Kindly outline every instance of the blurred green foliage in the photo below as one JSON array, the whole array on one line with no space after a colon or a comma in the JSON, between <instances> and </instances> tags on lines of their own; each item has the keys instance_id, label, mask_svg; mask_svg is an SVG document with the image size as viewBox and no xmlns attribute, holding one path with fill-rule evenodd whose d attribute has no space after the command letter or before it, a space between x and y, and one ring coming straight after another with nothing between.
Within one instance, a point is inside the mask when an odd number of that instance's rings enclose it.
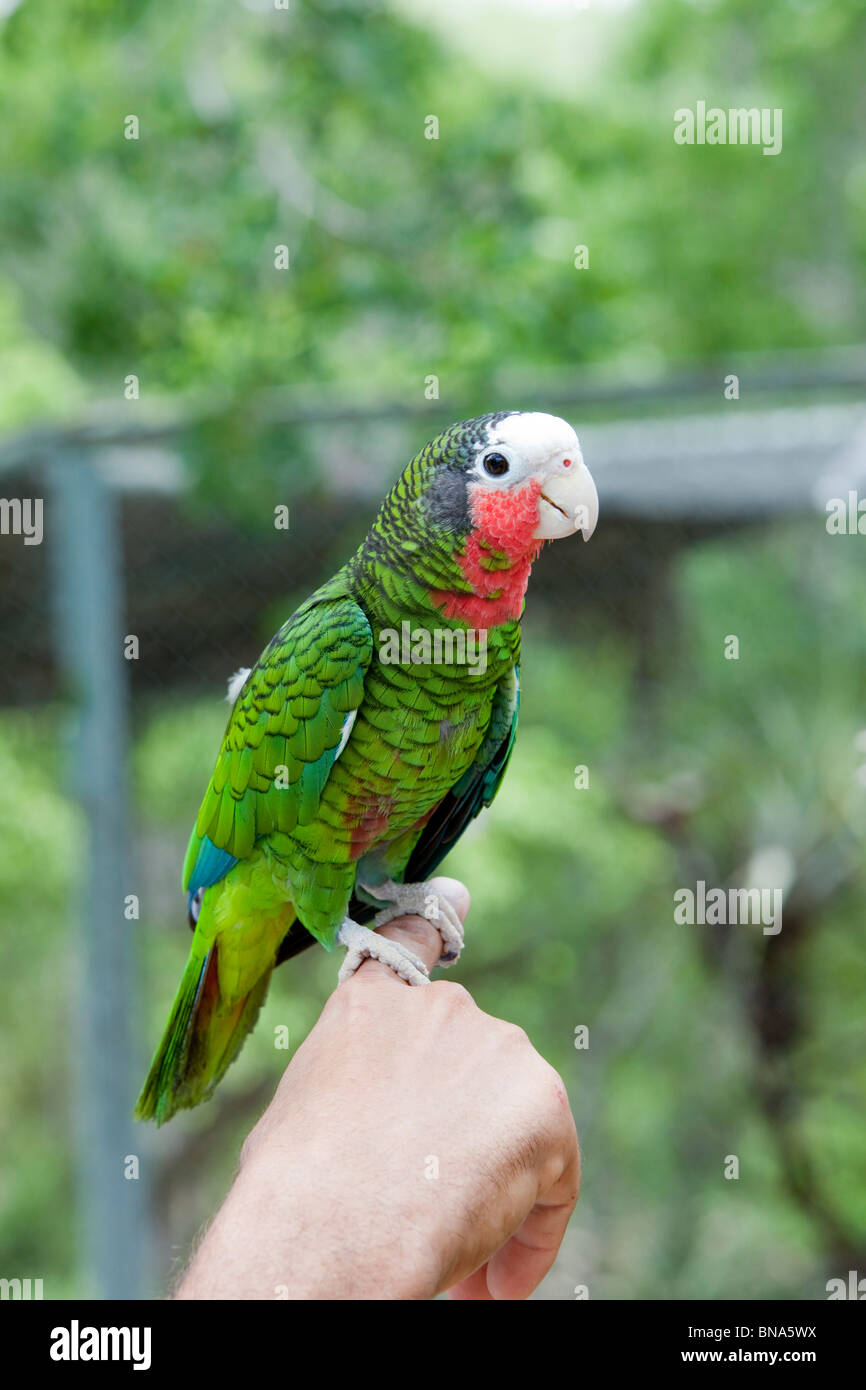
<instances>
[{"instance_id":1,"label":"blurred green foliage","mask_svg":"<svg viewBox=\"0 0 866 1390\"><path fill-rule=\"evenodd\" d=\"M504 78L494 28L474 53L456 51L379 0L304 0L285 10L212 0L168 12L161 4L87 0L73 8L26 0L0 26L0 165L4 172L0 242L0 354L15 304L25 316L34 372L5 382L3 421L75 408L81 383L121 403L126 373L139 374L143 399L178 390L222 402L273 386L295 388L302 401L333 383L348 398L422 399L427 373L440 374L442 394L482 399L505 369L517 382L527 367L562 372L595 360L651 367L725 352L846 342L862 336L866 301L866 166L862 69L866 13L848 0L721 0L712 4L657 0L614 13L576 13L561 23L580 75L569 97L551 93L543 69ZM784 108L784 152L767 159L758 148L680 147L673 141L673 111L697 100ZM593 73L579 63L583 31L608 30L605 64ZM573 269L574 245L590 247L590 272ZM273 268L277 244L290 247L290 270ZM439 139L423 138L428 114L439 118ZM123 138L128 115L139 117L139 139Z\"/></svg>"}]
</instances>

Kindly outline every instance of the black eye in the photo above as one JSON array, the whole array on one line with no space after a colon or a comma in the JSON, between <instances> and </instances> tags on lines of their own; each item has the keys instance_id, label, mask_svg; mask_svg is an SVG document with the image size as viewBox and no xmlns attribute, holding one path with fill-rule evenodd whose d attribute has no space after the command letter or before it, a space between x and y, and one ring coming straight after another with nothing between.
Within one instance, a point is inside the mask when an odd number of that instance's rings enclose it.
<instances>
[{"instance_id":1,"label":"black eye","mask_svg":"<svg viewBox=\"0 0 866 1390\"><path fill-rule=\"evenodd\" d=\"M508 472L509 468L509 462L501 453L493 452L484 456L483 462L483 466L486 472L492 476L501 476Z\"/></svg>"}]
</instances>

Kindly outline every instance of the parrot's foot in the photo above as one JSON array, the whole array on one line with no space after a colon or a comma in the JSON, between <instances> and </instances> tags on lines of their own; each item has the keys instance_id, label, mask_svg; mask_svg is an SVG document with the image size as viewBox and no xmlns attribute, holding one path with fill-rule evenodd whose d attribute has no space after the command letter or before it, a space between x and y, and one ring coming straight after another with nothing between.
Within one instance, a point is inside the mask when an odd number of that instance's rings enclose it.
<instances>
[{"instance_id":1,"label":"parrot's foot","mask_svg":"<svg viewBox=\"0 0 866 1390\"><path fill-rule=\"evenodd\" d=\"M464 929L456 910L446 898L435 892L428 883L407 884L387 880L375 885L361 883L365 891L375 898L389 901L389 905L376 914L374 921L378 928L398 917L409 914L424 917L437 929L442 940L443 950L439 963L444 968L458 960L464 942Z\"/></svg>"},{"instance_id":2,"label":"parrot's foot","mask_svg":"<svg viewBox=\"0 0 866 1390\"><path fill-rule=\"evenodd\" d=\"M347 948L346 955L338 975L338 984L342 984L352 976L365 958L373 958L388 966L402 979L411 985L429 984L429 974L423 960L410 950L399 943L377 935L375 931L346 918L338 932L337 941Z\"/></svg>"}]
</instances>

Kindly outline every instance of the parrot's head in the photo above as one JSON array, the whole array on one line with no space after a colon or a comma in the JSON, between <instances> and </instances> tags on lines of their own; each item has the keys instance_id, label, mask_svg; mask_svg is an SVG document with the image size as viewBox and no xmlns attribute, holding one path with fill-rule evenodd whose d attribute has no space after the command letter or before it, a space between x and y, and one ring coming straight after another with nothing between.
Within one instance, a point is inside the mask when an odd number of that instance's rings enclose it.
<instances>
[{"instance_id":1,"label":"parrot's head","mask_svg":"<svg viewBox=\"0 0 866 1390\"><path fill-rule=\"evenodd\" d=\"M420 492L432 520L466 536L475 532L494 544L501 543L506 550L538 548L538 542L562 538L580 531L586 541L593 534L598 516L598 498L594 482L583 460L579 440L572 426L557 416L536 412L502 412L467 421L445 431L423 451L430 463Z\"/></svg>"},{"instance_id":2,"label":"parrot's head","mask_svg":"<svg viewBox=\"0 0 866 1390\"><path fill-rule=\"evenodd\" d=\"M429 444L410 464L390 498L399 498L404 528L408 520L410 545L414 543L414 533L425 536L428 548L447 559L447 572L431 590L431 596L445 615L485 626L519 617L531 565L544 543L579 533L588 541L598 520L598 495L574 429L562 418L539 412L500 412L453 425Z\"/></svg>"}]
</instances>

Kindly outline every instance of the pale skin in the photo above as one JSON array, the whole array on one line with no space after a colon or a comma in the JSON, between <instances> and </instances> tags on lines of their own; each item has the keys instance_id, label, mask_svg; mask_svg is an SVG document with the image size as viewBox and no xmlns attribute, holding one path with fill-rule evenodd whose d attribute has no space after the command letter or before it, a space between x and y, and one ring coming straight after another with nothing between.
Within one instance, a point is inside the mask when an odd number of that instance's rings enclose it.
<instances>
[{"instance_id":1,"label":"pale skin","mask_svg":"<svg viewBox=\"0 0 866 1390\"><path fill-rule=\"evenodd\" d=\"M236 1179L174 1295L179 1299L424 1300L446 1291L457 1300L519 1300L528 1297L552 1266L577 1199L580 1173L577 1137L563 1082L518 1027L483 1013L462 986L445 978L412 988L378 961L368 960L330 996L317 1024L292 1059L269 1106L244 1143ZM443 947L434 926L420 917L403 917L382 928L380 933L413 949L432 969ZM464 921L470 900L463 884L441 877L430 884L450 900Z\"/></svg>"}]
</instances>

